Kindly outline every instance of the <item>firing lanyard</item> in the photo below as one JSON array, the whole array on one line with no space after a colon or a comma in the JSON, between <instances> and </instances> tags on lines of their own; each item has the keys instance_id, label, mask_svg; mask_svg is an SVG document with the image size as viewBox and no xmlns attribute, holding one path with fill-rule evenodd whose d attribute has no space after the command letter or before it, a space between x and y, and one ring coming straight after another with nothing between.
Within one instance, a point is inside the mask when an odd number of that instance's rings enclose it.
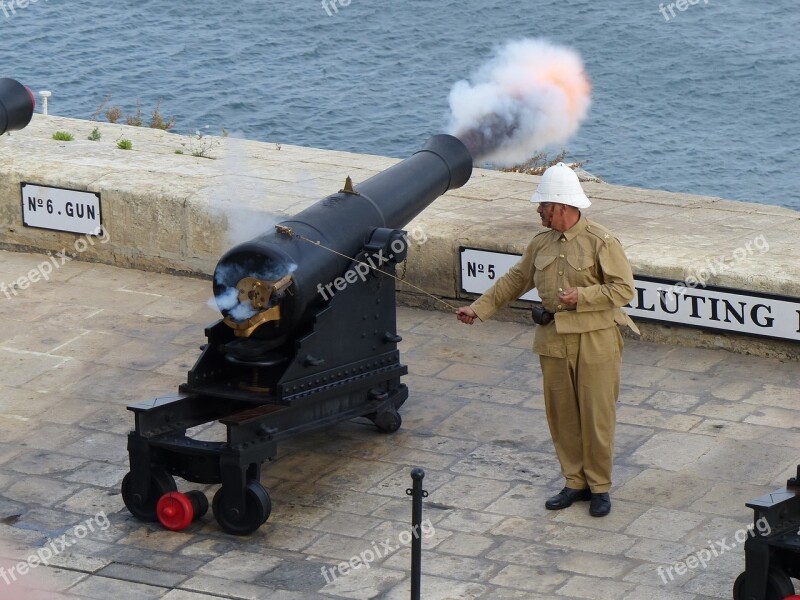
<instances>
[{"instance_id":1,"label":"firing lanyard","mask_svg":"<svg viewBox=\"0 0 800 600\"><path fill-rule=\"evenodd\" d=\"M375 267L357 259L346 255L324 245L321 242L312 240L294 232L291 228L283 226L275 226L279 232L304 241L365 266L375 270L430 297L438 302L444 304L454 311L458 308L423 289L377 267Z\"/></svg>"}]
</instances>

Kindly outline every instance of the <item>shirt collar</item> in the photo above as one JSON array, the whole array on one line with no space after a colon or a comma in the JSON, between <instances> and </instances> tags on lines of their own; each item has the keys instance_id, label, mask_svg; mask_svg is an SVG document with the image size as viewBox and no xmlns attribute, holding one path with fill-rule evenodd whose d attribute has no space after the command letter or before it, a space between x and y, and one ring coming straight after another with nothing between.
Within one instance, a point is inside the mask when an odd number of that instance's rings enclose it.
<instances>
[{"instance_id":1,"label":"shirt collar","mask_svg":"<svg viewBox=\"0 0 800 600\"><path fill-rule=\"evenodd\" d=\"M564 238L568 241L570 241L575 237L586 229L587 225L587 220L582 214L578 221L569 229L559 236Z\"/></svg>"}]
</instances>

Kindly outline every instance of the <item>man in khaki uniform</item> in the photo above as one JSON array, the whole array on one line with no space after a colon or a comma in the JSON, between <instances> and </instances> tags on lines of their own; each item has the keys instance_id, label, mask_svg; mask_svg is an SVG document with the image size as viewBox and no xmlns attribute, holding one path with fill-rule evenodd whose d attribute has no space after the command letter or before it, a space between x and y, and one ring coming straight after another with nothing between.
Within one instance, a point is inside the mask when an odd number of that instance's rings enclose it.
<instances>
[{"instance_id":1,"label":"man in khaki uniform","mask_svg":"<svg viewBox=\"0 0 800 600\"><path fill-rule=\"evenodd\" d=\"M553 510L565 508L579 500L591 500L590 512L594 517L609 514L613 446L623 344L618 325L627 325L639 332L622 307L633 299L635 292L632 271L621 244L608 230L584 217L579 210L591 206L574 172L562 162L546 170L531 202L539 202L537 210L547 230L535 236L528 245L520 261L470 306L458 309L457 318L470 325L477 318L485 322L500 308L536 287L542 300L543 311L538 314L533 350L540 355L547 418L554 445L566 483L564 489L546 502L546 508Z\"/></svg>"}]
</instances>

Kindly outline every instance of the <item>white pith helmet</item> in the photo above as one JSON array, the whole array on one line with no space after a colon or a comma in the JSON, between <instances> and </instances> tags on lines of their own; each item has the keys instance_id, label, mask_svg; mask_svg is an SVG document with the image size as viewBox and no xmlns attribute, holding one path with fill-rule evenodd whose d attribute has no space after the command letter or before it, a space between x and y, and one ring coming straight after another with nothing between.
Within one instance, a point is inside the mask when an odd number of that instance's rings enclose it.
<instances>
[{"instance_id":1,"label":"white pith helmet","mask_svg":"<svg viewBox=\"0 0 800 600\"><path fill-rule=\"evenodd\" d=\"M538 186L531 199L532 203L551 202L569 205L581 209L588 207L592 204L583 191L578 177L574 171L563 163L559 162L545 171Z\"/></svg>"}]
</instances>

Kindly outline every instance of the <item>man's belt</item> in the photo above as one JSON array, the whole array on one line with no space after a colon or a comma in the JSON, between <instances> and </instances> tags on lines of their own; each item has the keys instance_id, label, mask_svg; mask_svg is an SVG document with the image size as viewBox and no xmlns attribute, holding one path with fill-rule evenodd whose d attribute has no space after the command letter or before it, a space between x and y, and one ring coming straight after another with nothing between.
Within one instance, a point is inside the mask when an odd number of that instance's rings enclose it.
<instances>
[{"instance_id":1,"label":"man's belt","mask_svg":"<svg viewBox=\"0 0 800 600\"><path fill-rule=\"evenodd\" d=\"M534 305L531 310L532 316L533 321L538 325L546 325L554 320L554 314L546 310L543 306L539 305Z\"/></svg>"}]
</instances>

